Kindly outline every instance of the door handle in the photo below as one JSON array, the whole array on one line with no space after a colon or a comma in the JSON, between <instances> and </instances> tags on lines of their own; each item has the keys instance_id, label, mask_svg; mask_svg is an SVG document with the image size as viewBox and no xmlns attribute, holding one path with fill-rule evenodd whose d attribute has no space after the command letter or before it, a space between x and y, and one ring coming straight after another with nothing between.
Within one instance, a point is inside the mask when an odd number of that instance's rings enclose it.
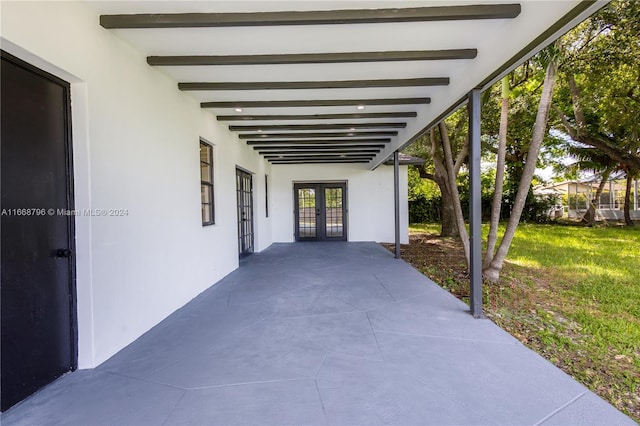
<instances>
[{"instance_id":1,"label":"door handle","mask_svg":"<svg viewBox=\"0 0 640 426\"><path fill-rule=\"evenodd\" d=\"M55 256L58 258L70 258L72 254L72 251L69 249L58 249Z\"/></svg>"}]
</instances>

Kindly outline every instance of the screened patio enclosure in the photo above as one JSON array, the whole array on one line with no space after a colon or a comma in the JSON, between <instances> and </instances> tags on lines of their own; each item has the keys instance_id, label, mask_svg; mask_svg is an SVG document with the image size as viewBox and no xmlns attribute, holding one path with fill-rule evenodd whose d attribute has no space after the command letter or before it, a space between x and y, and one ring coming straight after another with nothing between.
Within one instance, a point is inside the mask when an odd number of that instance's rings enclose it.
<instances>
[{"instance_id":1,"label":"screened patio enclosure","mask_svg":"<svg viewBox=\"0 0 640 426\"><path fill-rule=\"evenodd\" d=\"M622 173L614 173L604 184L603 190L599 197L595 197L602 180L599 176L595 176L580 180L561 182L535 188L533 192L542 195L548 195L555 196L562 207L567 218L578 219L583 217L591 202L596 210L596 220L623 220L624 201L626 189L626 179ZM630 205L630 213L632 220L640 220L640 200L639 183L636 178L632 183L629 197Z\"/></svg>"}]
</instances>

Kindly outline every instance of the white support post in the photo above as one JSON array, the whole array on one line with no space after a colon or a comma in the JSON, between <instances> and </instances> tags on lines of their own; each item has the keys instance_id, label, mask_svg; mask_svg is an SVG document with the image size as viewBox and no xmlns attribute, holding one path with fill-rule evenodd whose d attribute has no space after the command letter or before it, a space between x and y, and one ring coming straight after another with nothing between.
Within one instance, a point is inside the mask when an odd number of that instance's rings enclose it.
<instances>
[{"instance_id":1,"label":"white support post","mask_svg":"<svg viewBox=\"0 0 640 426\"><path fill-rule=\"evenodd\" d=\"M395 258L400 260L401 256L400 233L400 207L399 184L399 155L398 151L395 151L393 156L394 168L394 202L395 224Z\"/></svg>"}]
</instances>

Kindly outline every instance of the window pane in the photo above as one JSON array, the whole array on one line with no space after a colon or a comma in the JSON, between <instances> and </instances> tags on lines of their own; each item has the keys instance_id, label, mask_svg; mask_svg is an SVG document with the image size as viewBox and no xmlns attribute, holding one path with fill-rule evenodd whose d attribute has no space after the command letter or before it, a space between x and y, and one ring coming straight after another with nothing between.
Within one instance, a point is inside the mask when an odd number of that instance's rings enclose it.
<instances>
[{"instance_id":1,"label":"window pane","mask_svg":"<svg viewBox=\"0 0 640 426\"><path fill-rule=\"evenodd\" d=\"M298 223L299 227L298 230L299 238L315 238L317 234L316 226L316 206L315 189L309 188L298 188Z\"/></svg>"},{"instance_id":2,"label":"window pane","mask_svg":"<svg viewBox=\"0 0 640 426\"><path fill-rule=\"evenodd\" d=\"M200 146L200 161L204 163L211 163L211 148L208 144L201 143Z\"/></svg>"},{"instance_id":3,"label":"window pane","mask_svg":"<svg viewBox=\"0 0 640 426\"><path fill-rule=\"evenodd\" d=\"M204 225L209 225L215 223L214 206L214 200L213 193L214 189L213 184L213 166L213 148L208 144L200 141L200 163L201 185L202 220Z\"/></svg>"},{"instance_id":4,"label":"window pane","mask_svg":"<svg viewBox=\"0 0 640 426\"><path fill-rule=\"evenodd\" d=\"M201 163L201 181L212 183L212 179L211 178L212 174L211 171L211 167L209 164Z\"/></svg>"},{"instance_id":5,"label":"window pane","mask_svg":"<svg viewBox=\"0 0 640 426\"><path fill-rule=\"evenodd\" d=\"M342 188L325 188L325 217L326 221L325 234L326 237L343 237L343 229Z\"/></svg>"},{"instance_id":6,"label":"window pane","mask_svg":"<svg viewBox=\"0 0 640 426\"><path fill-rule=\"evenodd\" d=\"M269 203L268 184L268 175L265 175L265 213L266 217L269 217Z\"/></svg>"},{"instance_id":7,"label":"window pane","mask_svg":"<svg viewBox=\"0 0 640 426\"><path fill-rule=\"evenodd\" d=\"M212 200L211 199L211 193L210 186L206 185L201 185L201 202L204 203L211 204Z\"/></svg>"},{"instance_id":8,"label":"window pane","mask_svg":"<svg viewBox=\"0 0 640 426\"><path fill-rule=\"evenodd\" d=\"M211 218L211 205L207 204L202 204L202 222L205 223L209 223L212 221Z\"/></svg>"}]
</instances>

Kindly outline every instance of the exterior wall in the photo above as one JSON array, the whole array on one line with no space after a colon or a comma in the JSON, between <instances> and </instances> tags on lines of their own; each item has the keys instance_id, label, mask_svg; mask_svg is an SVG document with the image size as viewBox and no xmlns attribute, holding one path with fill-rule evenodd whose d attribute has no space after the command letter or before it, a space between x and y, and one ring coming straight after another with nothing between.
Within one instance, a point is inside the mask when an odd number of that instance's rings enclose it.
<instances>
[{"instance_id":1,"label":"exterior wall","mask_svg":"<svg viewBox=\"0 0 640 426\"><path fill-rule=\"evenodd\" d=\"M147 65L145 57L111 32L99 26L97 14L81 2L12 2L2 1L2 49L71 83L75 200L76 209L126 209L129 215L122 217L76 217L76 249L79 368L89 368L99 365L204 290L238 267L235 166L254 172L255 249L260 252L274 241L293 241L293 181L348 180L349 241L394 241L393 167L381 166L375 171L353 165L271 166L237 138L209 112L201 110L196 99L178 90L176 82L157 69ZM200 207L199 144L200 137L214 145L216 225L201 227ZM407 242L407 169L401 168L402 241ZM269 176L269 218L265 217L265 173Z\"/></svg>"},{"instance_id":2,"label":"exterior wall","mask_svg":"<svg viewBox=\"0 0 640 426\"><path fill-rule=\"evenodd\" d=\"M235 186L235 165L254 172L256 247L259 251L271 244L270 220L264 217L264 175L270 173L268 164L234 136L208 112L201 110L196 100L178 90L176 83L160 71L147 65L145 57L116 36L98 25L98 16L84 4L76 2L8 2L2 1L2 49L72 83L72 113L76 209L128 209L127 217L76 217L76 254L80 368L94 367L107 359L177 309L237 267L238 263ZM214 144L216 225L202 228L200 214L199 137Z\"/></svg>"},{"instance_id":3,"label":"exterior wall","mask_svg":"<svg viewBox=\"0 0 640 426\"><path fill-rule=\"evenodd\" d=\"M273 242L294 242L294 199L293 186L294 182L347 181L348 227L348 241L364 241L391 242L395 240L394 216L393 167L383 165L372 171L358 164L312 165L306 164L302 165L272 165L273 175L271 197L274 215L277 219L273 224ZM401 229L401 243L408 243L408 208L407 195L408 189L407 166L400 166Z\"/></svg>"}]
</instances>

